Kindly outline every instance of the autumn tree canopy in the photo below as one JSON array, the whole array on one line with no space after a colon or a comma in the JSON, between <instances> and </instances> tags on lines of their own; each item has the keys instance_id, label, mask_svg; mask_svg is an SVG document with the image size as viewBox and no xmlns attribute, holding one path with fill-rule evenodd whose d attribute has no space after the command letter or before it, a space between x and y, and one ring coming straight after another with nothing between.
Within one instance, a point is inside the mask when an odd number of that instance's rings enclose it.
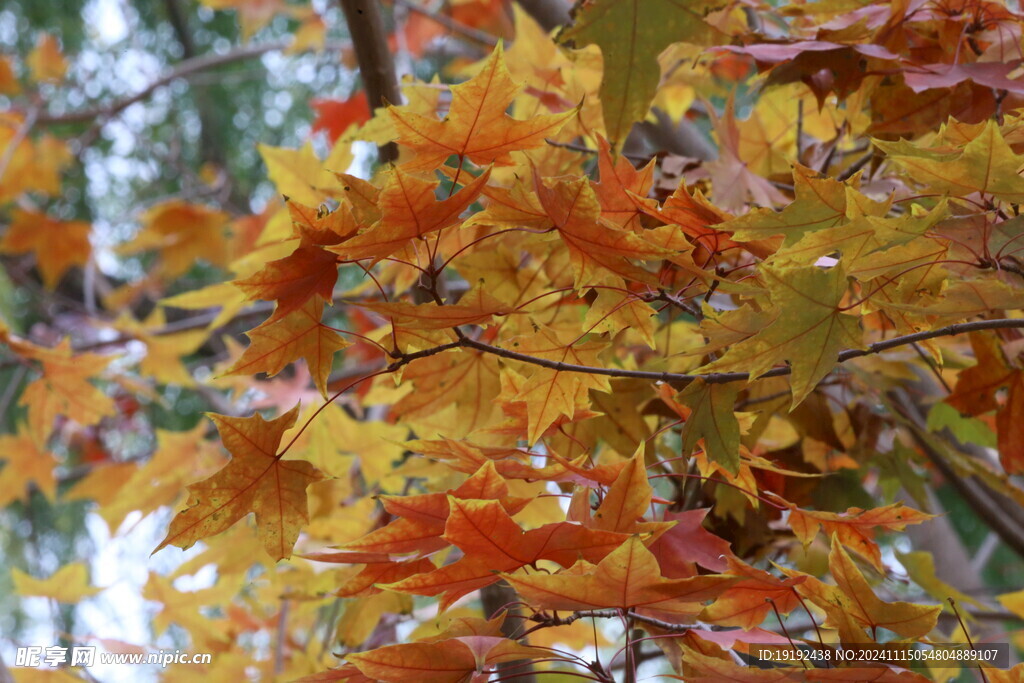
<instances>
[{"instance_id":1,"label":"autumn tree canopy","mask_svg":"<svg viewBox=\"0 0 1024 683\"><path fill-rule=\"evenodd\" d=\"M495 0L238 0L92 1L70 14L62 1L12 2L0 9L0 551L0 680L196 680L452 682L625 681L661 674L687 681L1021 681L1024 674L1024 457L1024 22L1017 3L982 0L583 0L579 3ZM210 664L16 667L17 647L93 645L108 653L212 652ZM837 654L887 644L923 653L1008 643L1003 663L951 665L941 659L842 661ZM817 658L794 662L796 646Z\"/></svg>"}]
</instances>

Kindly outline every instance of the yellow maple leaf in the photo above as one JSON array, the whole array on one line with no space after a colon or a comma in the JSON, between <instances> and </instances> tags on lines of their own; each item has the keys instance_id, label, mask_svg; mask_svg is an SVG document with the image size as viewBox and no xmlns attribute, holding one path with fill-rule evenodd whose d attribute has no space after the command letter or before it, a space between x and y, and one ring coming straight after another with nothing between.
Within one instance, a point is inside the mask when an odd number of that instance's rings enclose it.
<instances>
[{"instance_id":1,"label":"yellow maple leaf","mask_svg":"<svg viewBox=\"0 0 1024 683\"><path fill-rule=\"evenodd\" d=\"M91 224L83 221L62 221L54 219L43 213L16 209L13 213L10 225L0 244L0 253L33 253L45 287L55 289L61 278L72 266L84 266L90 258L91 246L89 239Z\"/></svg>"},{"instance_id":2,"label":"yellow maple leaf","mask_svg":"<svg viewBox=\"0 0 1024 683\"><path fill-rule=\"evenodd\" d=\"M275 375L287 365L300 357L304 358L319 391L326 399L327 395L327 380L331 370L335 352L352 345L333 329L321 322L323 299L318 296L314 296L298 309L280 318L273 317L247 333L251 343L243 354L224 374L240 374L249 375L264 371L269 377Z\"/></svg>"},{"instance_id":3,"label":"yellow maple leaf","mask_svg":"<svg viewBox=\"0 0 1024 683\"><path fill-rule=\"evenodd\" d=\"M55 500L56 482L53 471L56 462L52 454L38 447L23 425L19 425L17 433L12 435L0 435L0 462L5 462L0 472L0 508L5 507L14 500L23 499L27 500L27 483L32 482L51 501Z\"/></svg>"},{"instance_id":4,"label":"yellow maple leaf","mask_svg":"<svg viewBox=\"0 0 1024 683\"><path fill-rule=\"evenodd\" d=\"M80 602L85 598L100 593L103 589L89 585L87 566L82 563L71 563L60 568L47 579L37 579L16 568L12 568L11 575L15 593L24 596L34 596L50 598L58 602L74 604Z\"/></svg>"},{"instance_id":5,"label":"yellow maple leaf","mask_svg":"<svg viewBox=\"0 0 1024 683\"><path fill-rule=\"evenodd\" d=\"M506 114L506 110L521 88L510 77L499 44L476 76L464 83L451 87L452 101L448 116L441 120L411 111L409 107L388 106L388 110L397 131L399 143L414 148L418 155L404 164L405 168L422 170L440 167L450 155L462 156L481 166L490 164L505 165L512 163L510 153L543 145L546 137L555 133L576 111L571 111L559 114L534 116L527 120L516 120Z\"/></svg>"},{"instance_id":6,"label":"yellow maple leaf","mask_svg":"<svg viewBox=\"0 0 1024 683\"><path fill-rule=\"evenodd\" d=\"M192 204L179 200L171 200L153 206L141 216L143 228L132 242L126 244L118 250L122 253L135 253L152 249L160 252L160 263L157 270L160 275L167 278L175 278L189 270L199 258L216 265L224 265L228 257L227 244L223 234L230 217L226 213L202 205Z\"/></svg>"},{"instance_id":7,"label":"yellow maple leaf","mask_svg":"<svg viewBox=\"0 0 1024 683\"><path fill-rule=\"evenodd\" d=\"M311 144L307 141L305 145L298 149L291 149L259 144L258 149L267 166L269 179L274 183L281 194L302 204L315 207L329 198L341 196L341 189L337 180L331 171L342 172L346 171L353 161L349 143L340 141L335 145L327 159L322 161L314 154Z\"/></svg>"},{"instance_id":8,"label":"yellow maple leaf","mask_svg":"<svg viewBox=\"0 0 1024 683\"><path fill-rule=\"evenodd\" d=\"M37 346L0 330L0 339L7 342L20 356L41 362L42 376L30 383L21 395L20 404L28 406L28 423L29 433L38 445L42 446L48 440L57 416L63 416L83 425L94 424L104 417L116 414L114 404L104 393L87 381L105 369L114 358L89 353L73 354L69 340L65 339L53 349Z\"/></svg>"},{"instance_id":9,"label":"yellow maple leaf","mask_svg":"<svg viewBox=\"0 0 1024 683\"><path fill-rule=\"evenodd\" d=\"M225 446L234 457L225 467L209 478L189 486L188 506L172 520L167 536L153 552L171 544L187 549L200 539L222 532L249 513L254 511L261 538L269 555L277 560L290 557L294 543L304 522L308 521L306 486L323 478L322 474L308 462L301 460L284 460L278 450L283 433L294 425L298 412L298 404L293 409L269 422L259 415L243 418L212 414Z\"/></svg>"},{"instance_id":10,"label":"yellow maple leaf","mask_svg":"<svg viewBox=\"0 0 1024 683\"><path fill-rule=\"evenodd\" d=\"M57 40L54 36L47 34L39 35L35 46L26 61L34 80L39 81L59 81L63 79L67 69L67 62L62 53Z\"/></svg>"}]
</instances>

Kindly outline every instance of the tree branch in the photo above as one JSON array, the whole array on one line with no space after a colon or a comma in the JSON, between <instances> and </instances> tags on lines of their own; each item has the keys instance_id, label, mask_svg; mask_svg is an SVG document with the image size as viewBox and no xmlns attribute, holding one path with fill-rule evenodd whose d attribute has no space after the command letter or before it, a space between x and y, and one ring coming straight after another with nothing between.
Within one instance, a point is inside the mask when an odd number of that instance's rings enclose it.
<instances>
[{"instance_id":1,"label":"tree branch","mask_svg":"<svg viewBox=\"0 0 1024 683\"><path fill-rule=\"evenodd\" d=\"M750 373L738 372L694 374L632 370L579 365L539 358L487 344L467 337L460 341L462 345L502 357L560 371L668 382L689 382L699 378L709 384L718 384L752 379ZM1024 319L996 319L954 324L933 330L901 336L871 344L864 349L848 349L840 352L837 357L837 363L882 352L894 348L937 337L952 336L974 331L994 329L1024 328ZM792 371L791 365L775 368L757 376L753 379L789 375Z\"/></svg>"},{"instance_id":2,"label":"tree branch","mask_svg":"<svg viewBox=\"0 0 1024 683\"><path fill-rule=\"evenodd\" d=\"M32 129L40 119L40 107L33 107L28 113L21 124L10 139L2 155L0 155L0 180L1 182L13 158L18 146L25 140Z\"/></svg>"},{"instance_id":3,"label":"tree branch","mask_svg":"<svg viewBox=\"0 0 1024 683\"><path fill-rule=\"evenodd\" d=\"M379 3L372 0L339 0L339 4L344 12L355 51L359 69L371 108L392 104L402 103L392 56L389 49L379 9ZM398 155L397 145L392 141L378 148L379 159L381 163L389 163L397 159Z\"/></svg>"},{"instance_id":4,"label":"tree branch","mask_svg":"<svg viewBox=\"0 0 1024 683\"><path fill-rule=\"evenodd\" d=\"M493 35L470 26L461 23L444 14L429 11L409 0L394 0L395 4L427 18L463 38L491 49L496 46L498 41Z\"/></svg>"},{"instance_id":5,"label":"tree branch","mask_svg":"<svg viewBox=\"0 0 1024 683\"><path fill-rule=\"evenodd\" d=\"M1020 556L1024 558L1024 527L1018 524L1012 511L1020 509L1018 505L992 489L974 476L963 477L955 471L953 466L929 440L924 418L914 402L901 390L894 390L890 395L898 415L902 416L910 428L913 437L926 456L989 528L1000 536L1003 541Z\"/></svg>"},{"instance_id":6,"label":"tree branch","mask_svg":"<svg viewBox=\"0 0 1024 683\"><path fill-rule=\"evenodd\" d=\"M559 27L568 24L571 18L568 3L563 0L517 0L520 7L538 23L545 31L550 32Z\"/></svg>"},{"instance_id":7,"label":"tree branch","mask_svg":"<svg viewBox=\"0 0 1024 683\"><path fill-rule=\"evenodd\" d=\"M101 117L110 117L114 116L133 104L145 100L157 90L180 78L228 64L258 57L268 53L283 50L290 46L291 41L275 41L275 42L256 45L241 46L223 54L203 55L182 61L173 69L135 94L104 106L56 115L45 113L39 115L36 123L49 125L85 123ZM325 49L340 50L349 45L333 43L325 45Z\"/></svg>"},{"instance_id":8,"label":"tree branch","mask_svg":"<svg viewBox=\"0 0 1024 683\"><path fill-rule=\"evenodd\" d=\"M538 613L531 615L528 619L546 626L554 626L569 625L580 619L589 618L620 619L623 615L617 610L580 610L563 617L556 614ZM648 624L669 632L681 633L700 627L693 624L682 624L669 622L640 614L631 613L630 616L634 622Z\"/></svg>"}]
</instances>

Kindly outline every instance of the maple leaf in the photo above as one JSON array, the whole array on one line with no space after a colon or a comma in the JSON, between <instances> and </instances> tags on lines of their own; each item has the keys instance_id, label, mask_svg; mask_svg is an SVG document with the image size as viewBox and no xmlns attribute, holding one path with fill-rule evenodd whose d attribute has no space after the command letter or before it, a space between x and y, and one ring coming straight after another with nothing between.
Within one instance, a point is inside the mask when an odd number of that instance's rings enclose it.
<instances>
[{"instance_id":1,"label":"maple leaf","mask_svg":"<svg viewBox=\"0 0 1024 683\"><path fill-rule=\"evenodd\" d=\"M180 276L192 267L199 258L216 265L222 265L226 262L228 254L223 236L229 217L226 213L201 205L191 204L178 200L170 200L151 207L140 218L143 228L134 240L120 247L120 253L133 253L153 249L159 250L161 258L158 271L163 277L172 278Z\"/></svg>"},{"instance_id":2,"label":"maple leaf","mask_svg":"<svg viewBox=\"0 0 1024 683\"><path fill-rule=\"evenodd\" d=\"M490 175L490 168L486 170L456 193L440 201L436 200L435 192L440 183L426 180L396 167L389 173L377 200L381 214L380 220L365 231L330 249L347 260L356 260L370 258L377 260L386 257L404 247L412 240L440 230L458 222L460 213L475 201Z\"/></svg>"},{"instance_id":3,"label":"maple leaf","mask_svg":"<svg viewBox=\"0 0 1024 683\"><path fill-rule=\"evenodd\" d=\"M543 609L570 610L612 607L626 609L655 605L669 601L686 602L700 602L718 597L736 579L726 576L710 575L681 579L666 579L662 577L656 559L637 536L633 536L596 565L581 561L566 571L554 575L531 574L506 574L502 575L527 601Z\"/></svg>"},{"instance_id":4,"label":"maple leaf","mask_svg":"<svg viewBox=\"0 0 1024 683\"><path fill-rule=\"evenodd\" d=\"M397 416L412 418L433 414L450 405L454 405L455 413L448 428L449 437L468 433L492 423L495 413L494 401L500 391L499 368L496 358L489 354L479 353L443 353L413 362L403 371L403 381L411 382L414 389L396 402L391 408Z\"/></svg>"},{"instance_id":5,"label":"maple leaf","mask_svg":"<svg viewBox=\"0 0 1024 683\"><path fill-rule=\"evenodd\" d=\"M592 525L598 529L620 532L638 532L637 523L650 509L652 497L652 490L648 480L644 454L645 449L641 446L627 465L623 467L597 509L594 513Z\"/></svg>"},{"instance_id":6,"label":"maple leaf","mask_svg":"<svg viewBox=\"0 0 1024 683\"><path fill-rule=\"evenodd\" d=\"M316 385L323 396L327 398L327 379L331 370L335 353L351 345L334 330L321 322L323 301L320 297L314 295L299 308L283 317L274 317L248 332L250 345L246 350L224 374L253 374L261 371L272 377L299 357L304 358Z\"/></svg>"},{"instance_id":7,"label":"maple leaf","mask_svg":"<svg viewBox=\"0 0 1024 683\"><path fill-rule=\"evenodd\" d=\"M788 525L806 547L812 542L820 529L831 537L836 537L846 546L856 551L871 562L880 572L884 571L881 559L881 552L873 537L875 528L901 532L907 524L921 524L934 516L895 503L887 506L865 510L850 507L844 514L801 509L788 503L789 513Z\"/></svg>"},{"instance_id":8,"label":"maple leaf","mask_svg":"<svg viewBox=\"0 0 1024 683\"><path fill-rule=\"evenodd\" d=\"M276 300L277 306L271 320L278 320L300 309L316 296L328 301L332 299L333 289L338 276L337 258L334 254L318 246L310 244L300 244L290 255L267 263L262 269L250 276L234 282L235 286L252 299Z\"/></svg>"},{"instance_id":9,"label":"maple leaf","mask_svg":"<svg viewBox=\"0 0 1024 683\"><path fill-rule=\"evenodd\" d=\"M9 95L18 95L21 89L13 70L10 58L6 57L0 57L0 94Z\"/></svg>"},{"instance_id":10,"label":"maple leaf","mask_svg":"<svg viewBox=\"0 0 1024 683\"><path fill-rule=\"evenodd\" d=\"M704 450L710 458L727 469L733 475L738 474L740 462L739 456L740 434L739 423L734 413L738 389L734 384L709 384L701 379L695 379L675 398L678 402L689 407L691 411L685 422L681 433L683 455L690 455L700 438L704 440Z\"/></svg>"},{"instance_id":11,"label":"maple leaf","mask_svg":"<svg viewBox=\"0 0 1024 683\"><path fill-rule=\"evenodd\" d=\"M902 602L885 602L878 598L837 537L833 536L829 562L830 570L837 586L829 586L810 576L796 588L801 593L828 613L830 622L845 621L848 616L862 626L874 629L880 627L888 629L906 638L919 638L930 632L935 626L937 618L942 608ZM851 636L849 642L856 642Z\"/></svg>"},{"instance_id":12,"label":"maple leaf","mask_svg":"<svg viewBox=\"0 0 1024 683\"><path fill-rule=\"evenodd\" d=\"M417 113L410 107L389 106L387 110L398 133L398 142L416 150L415 158L404 164L404 168L420 170L441 167L449 156L458 155L481 166L490 164L507 165L511 163L510 152L533 148L544 144L545 138L554 134L570 118L576 114L575 110L559 114L534 116L522 122L506 115L506 110L521 88L513 82L504 61L500 42L477 74L467 82L451 87L452 100L448 115L442 121Z\"/></svg>"},{"instance_id":13,"label":"maple leaf","mask_svg":"<svg viewBox=\"0 0 1024 683\"><path fill-rule=\"evenodd\" d=\"M606 377L569 372L545 367L536 367L528 379L518 389L514 400L526 402L529 425L527 439L531 447L560 416L573 417L578 407L589 406L588 392L592 390L607 392L611 389ZM606 346L598 341L572 345L565 342L552 330L544 328L533 335L515 339L508 344L511 349L534 357L566 363L585 365L599 364L596 356Z\"/></svg>"},{"instance_id":14,"label":"maple leaf","mask_svg":"<svg viewBox=\"0 0 1024 683\"><path fill-rule=\"evenodd\" d=\"M784 616L799 606L799 597L794 588L806 581L807 577L801 575L780 579L765 571L755 568L735 557L727 557L728 570L727 575L740 578L703 610L701 619L725 626L738 626L748 630L758 626L775 607Z\"/></svg>"},{"instance_id":15,"label":"maple leaf","mask_svg":"<svg viewBox=\"0 0 1024 683\"><path fill-rule=\"evenodd\" d=\"M354 302L358 306L374 311L391 319L392 323L415 329L423 329L428 330L449 328L464 325L485 325L491 321L493 316L503 316L512 312L511 308L494 298L482 287L476 286L460 298L458 303L440 304L433 302L415 305L404 302Z\"/></svg>"},{"instance_id":16,"label":"maple leaf","mask_svg":"<svg viewBox=\"0 0 1024 683\"><path fill-rule=\"evenodd\" d=\"M256 514L257 526L267 552L274 560L290 557L292 548L303 523L308 520L305 488L324 476L309 463L302 460L282 460L283 453L277 452L283 433L294 425L298 412L298 404L291 410L269 422L259 415L246 418L212 415L225 446L234 457L226 466L208 479L190 485L188 506L173 519L167 535L154 552L170 544L189 549L197 540L222 532L252 511Z\"/></svg>"},{"instance_id":17,"label":"maple leaf","mask_svg":"<svg viewBox=\"0 0 1024 683\"><path fill-rule=\"evenodd\" d=\"M61 278L72 266L84 266L90 260L91 248L89 238L91 224L81 221L58 221L42 213L15 209L8 230L0 243L0 253L33 253L45 287L55 289Z\"/></svg>"},{"instance_id":18,"label":"maple leaf","mask_svg":"<svg viewBox=\"0 0 1024 683\"><path fill-rule=\"evenodd\" d=\"M66 143L46 134L34 140L21 136L18 131L25 125L24 115L13 112L0 112L0 147L9 160L6 167L0 171L0 202L7 203L16 199L25 192L37 192L51 197L61 192L61 173L71 162L73 158Z\"/></svg>"},{"instance_id":19,"label":"maple leaf","mask_svg":"<svg viewBox=\"0 0 1024 683\"><path fill-rule=\"evenodd\" d=\"M62 81L68 68L67 62L62 53L57 38L48 34L40 34L32 51L26 61L35 81Z\"/></svg>"},{"instance_id":20,"label":"maple leaf","mask_svg":"<svg viewBox=\"0 0 1024 683\"><path fill-rule=\"evenodd\" d=\"M353 161L350 145L340 141L334 145L327 159L321 162L314 153L310 142L298 149L279 148L266 145L258 145L258 149L267 166L269 179L276 185L279 192L289 198L310 206L317 206L328 198L340 196L337 180L333 173L346 171Z\"/></svg>"},{"instance_id":21,"label":"maple leaf","mask_svg":"<svg viewBox=\"0 0 1024 683\"><path fill-rule=\"evenodd\" d=\"M538 231L549 230L554 224L541 206L533 190L534 184L532 179L518 177L509 188L490 184L481 189L484 200L484 210L472 214L463 222L463 227L467 228L479 225L506 228L523 227Z\"/></svg>"},{"instance_id":22,"label":"maple leaf","mask_svg":"<svg viewBox=\"0 0 1024 683\"><path fill-rule=\"evenodd\" d=\"M798 405L833 367L840 349L864 347L858 318L843 312L839 306L848 286L843 268L838 265L826 270L814 266L763 268L773 303L779 313L775 320L756 335L731 347L724 357L704 367L707 372L742 369L750 372L751 379L760 376L778 362L785 360L792 366L792 406Z\"/></svg>"},{"instance_id":23,"label":"maple leaf","mask_svg":"<svg viewBox=\"0 0 1024 683\"><path fill-rule=\"evenodd\" d=\"M53 472L56 462L51 454L37 446L37 440L30 435L23 424L19 424L15 435L0 435L0 457L5 462L0 472L0 508L5 507L15 500L27 498L30 482L39 489L48 500L54 501L58 484Z\"/></svg>"},{"instance_id":24,"label":"maple leaf","mask_svg":"<svg viewBox=\"0 0 1024 683\"><path fill-rule=\"evenodd\" d=\"M448 494L442 493L429 493L415 496L381 496L381 502L388 513L398 518L386 525L342 546L346 551L381 553L431 552L445 545L442 538L450 511ZM500 501L504 507L514 513L523 508L530 500L509 497L507 482L500 475L492 462L488 461L450 494L456 498L465 499L492 499Z\"/></svg>"},{"instance_id":25,"label":"maple leaf","mask_svg":"<svg viewBox=\"0 0 1024 683\"><path fill-rule=\"evenodd\" d=\"M548 651L521 645L509 639L493 636L462 636L431 643L413 643L386 646L370 651L346 655L346 659L372 680L401 683L414 679L426 683L460 683L472 674L500 663L525 659L537 659L550 656Z\"/></svg>"},{"instance_id":26,"label":"maple leaf","mask_svg":"<svg viewBox=\"0 0 1024 683\"><path fill-rule=\"evenodd\" d=\"M310 106L317 114L312 125L313 132L325 130L332 145L354 124L362 124L369 120L372 115L367 96L365 91L360 90L347 99L343 100L323 99L315 99L310 102Z\"/></svg>"},{"instance_id":27,"label":"maple leaf","mask_svg":"<svg viewBox=\"0 0 1024 683\"><path fill-rule=\"evenodd\" d=\"M806 233L837 226L845 222L847 217L848 185L831 178L820 176L800 165L794 165L793 172L795 199L780 212L764 208L756 209L746 214L723 223L719 228L733 232L735 239L742 241L772 237L779 235L785 236L785 245L792 245Z\"/></svg>"},{"instance_id":28,"label":"maple leaf","mask_svg":"<svg viewBox=\"0 0 1024 683\"><path fill-rule=\"evenodd\" d=\"M970 341L978 364L961 372L952 393L946 398L946 402L964 414L974 416L995 410L999 456L1004 469L1011 474L1024 472L1024 439L1021 435L1020 420L1024 418L1024 371L1010 364L997 339L992 336L972 333Z\"/></svg>"},{"instance_id":29,"label":"maple leaf","mask_svg":"<svg viewBox=\"0 0 1024 683\"><path fill-rule=\"evenodd\" d=\"M337 597L362 597L378 593L382 590L378 585L392 584L411 576L431 571L435 568L433 563L427 558L420 558L404 562L380 561L368 564L356 575L338 587L336 593ZM358 557L359 553L340 553L340 555L350 555L355 557L346 558L340 561L347 563L354 563L364 558ZM310 559L325 560L321 558L305 556Z\"/></svg>"},{"instance_id":30,"label":"maple leaf","mask_svg":"<svg viewBox=\"0 0 1024 683\"><path fill-rule=\"evenodd\" d=\"M579 45L596 44L601 48L604 64L604 74L601 84L601 101L608 136L616 148L621 147L632 124L644 118L656 91L660 74L657 56L672 43L680 41L701 45L711 45L716 39L715 31L703 20L707 13L722 3L709 0L682 3L677 0L598 0L583 5L574 17L574 24L560 33L557 39Z\"/></svg>"},{"instance_id":31,"label":"maple leaf","mask_svg":"<svg viewBox=\"0 0 1024 683\"><path fill-rule=\"evenodd\" d=\"M908 141L890 142L873 139L873 144L895 162L912 174L915 181L926 184L938 191L945 191L957 197L979 193L1015 203L1024 200L1024 179L1017 173L1024 164L1024 157L1015 153L1004 138L996 121L990 121L959 151L947 151L920 147Z\"/></svg>"},{"instance_id":32,"label":"maple leaf","mask_svg":"<svg viewBox=\"0 0 1024 683\"><path fill-rule=\"evenodd\" d=\"M569 566L578 558L599 560L621 545L628 536L613 531L594 529L566 522L554 522L524 532L508 513L500 502L495 500L467 500L451 497L449 501L450 513L445 524L444 539L464 552L464 557L454 563L386 585L386 589L422 595L443 595L441 606L446 608L462 596L499 580L498 571L508 572L544 559L557 562L563 566Z\"/></svg>"},{"instance_id":33,"label":"maple leaf","mask_svg":"<svg viewBox=\"0 0 1024 683\"><path fill-rule=\"evenodd\" d=\"M535 190L544 210L553 222L569 252L575 275L575 288L580 289L588 285L597 284L610 274L634 281L656 283L654 275L630 263L630 259L643 260L658 260L675 255L670 250L652 243L628 230L602 223L600 203L587 179L559 180L550 186L538 177L535 182Z\"/></svg>"},{"instance_id":34,"label":"maple leaf","mask_svg":"<svg viewBox=\"0 0 1024 683\"><path fill-rule=\"evenodd\" d=\"M52 599L57 602L74 604L81 602L84 598L96 595L104 589L89 586L87 565L79 562L74 562L63 566L46 579L37 579L16 568L11 569L11 577L15 593L24 596L38 596Z\"/></svg>"},{"instance_id":35,"label":"maple leaf","mask_svg":"<svg viewBox=\"0 0 1024 683\"><path fill-rule=\"evenodd\" d=\"M679 512L665 511L662 521L675 523L673 527L661 534L649 548L658 560L663 575L669 578L686 578L697 573L692 567L692 562L714 572L725 572L728 568L726 558L733 556L728 542L706 530L701 524L707 515L709 507Z\"/></svg>"},{"instance_id":36,"label":"maple leaf","mask_svg":"<svg viewBox=\"0 0 1024 683\"><path fill-rule=\"evenodd\" d=\"M116 411L112 400L88 381L107 368L114 358L88 353L74 354L67 338L52 350L37 346L9 334L0 325L0 337L22 356L39 361L42 367L42 376L30 383L21 394L20 404L28 406L28 427L30 435L38 446L42 447L49 439L56 417L62 416L84 425L94 424L105 417L113 415Z\"/></svg>"},{"instance_id":37,"label":"maple leaf","mask_svg":"<svg viewBox=\"0 0 1024 683\"><path fill-rule=\"evenodd\" d=\"M636 231L642 228L639 217L657 208L657 200L646 198L651 188L655 167L654 159L638 171L626 157L620 156L613 158L610 145L605 138L598 136L598 165L600 182L594 184L594 189L602 209L602 216L608 221L618 226Z\"/></svg>"}]
</instances>

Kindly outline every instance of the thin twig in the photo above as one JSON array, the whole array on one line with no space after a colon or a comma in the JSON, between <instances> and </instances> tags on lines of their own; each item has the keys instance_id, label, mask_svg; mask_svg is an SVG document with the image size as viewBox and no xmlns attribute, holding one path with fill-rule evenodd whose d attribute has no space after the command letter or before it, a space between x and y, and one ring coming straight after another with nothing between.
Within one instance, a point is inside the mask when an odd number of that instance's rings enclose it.
<instances>
[{"instance_id":1,"label":"thin twig","mask_svg":"<svg viewBox=\"0 0 1024 683\"><path fill-rule=\"evenodd\" d=\"M40 118L40 107L33 107L28 113L23 121L10 140L0 159L0 180L1 182L12 160L18 146L25 140L32 129Z\"/></svg>"},{"instance_id":2,"label":"thin twig","mask_svg":"<svg viewBox=\"0 0 1024 683\"><path fill-rule=\"evenodd\" d=\"M589 618L619 619L623 615L617 610L579 610L565 617L541 612L530 616L530 620L549 626L569 625L580 619ZM645 623L669 632L682 633L697 628L695 624L682 624L669 622L640 614L632 613L631 616L634 622Z\"/></svg>"},{"instance_id":3,"label":"thin twig","mask_svg":"<svg viewBox=\"0 0 1024 683\"><path fill-rule=\"evenodd\" d=\"M1024 529L1017 521L1011 511L1018 508L1015 504L989 487L975 476L963 477L931 441L938 438L927 431L924 418L917 406L903 390L893 390L890 394L895 414L902 418L920 448L936 468L961 496L978 517L1008 545L1017 554L1024 558Z\"/></svg>"},{"instance_id":4,"label":"thin twig","mask_svg":"<svg viewBox=\"0 0 1024 683\"><path fill-rule=\"evenodd\" d=\"M751 374L746 372L737 372L694 374L633 370L579 365L539 358L484 343L467 337L456 343L506 358L561 371L668 382L689 382L699 378L709 384L718 384L752 379ZM837 357L837 363L878 353L887 350L929 339L945 336L952 336L975 331L994 329L1024 328L1024 319L996 319L954 324L933 330L901 336L871 344L864 349L848 349L840 352ZM755 377L760 378L784 376L792 373L792 366L776 367Z\"/></svg>"},{"instance_id":5,"label":"thin twig","mask_svg":"<svg viewBox=\"0 0 1024 683\"><path fill-rule=\"evenodd\" d=\"M40 113L37 123L46 125L83 123L102 117L112 117L133 104L145 100L157 90L178 79L187 77L192 74L205 71L236 62L255 58L271 52L280 51L290 47L291 40L253 45L242 46L222 54L204 55L182 61L174 68L133 95L103 106L60 114ZM350 47L348 43L330 43L324 46L324 50L341 50Z\"/></svg>"},{"instance_id":6,"label":"thin twig","mask_svg":"<svg viewBox=\"0 0 1024 683\"><path fill-rule=\"evenodd\" d=\"M489 48L495 47L498 41L493 35L457 21L446 15L439 12L431 12L408 0L394 0L395 5L400 6L427 18L454 33L468 40Z\"/></svg>"}]
</instances>

